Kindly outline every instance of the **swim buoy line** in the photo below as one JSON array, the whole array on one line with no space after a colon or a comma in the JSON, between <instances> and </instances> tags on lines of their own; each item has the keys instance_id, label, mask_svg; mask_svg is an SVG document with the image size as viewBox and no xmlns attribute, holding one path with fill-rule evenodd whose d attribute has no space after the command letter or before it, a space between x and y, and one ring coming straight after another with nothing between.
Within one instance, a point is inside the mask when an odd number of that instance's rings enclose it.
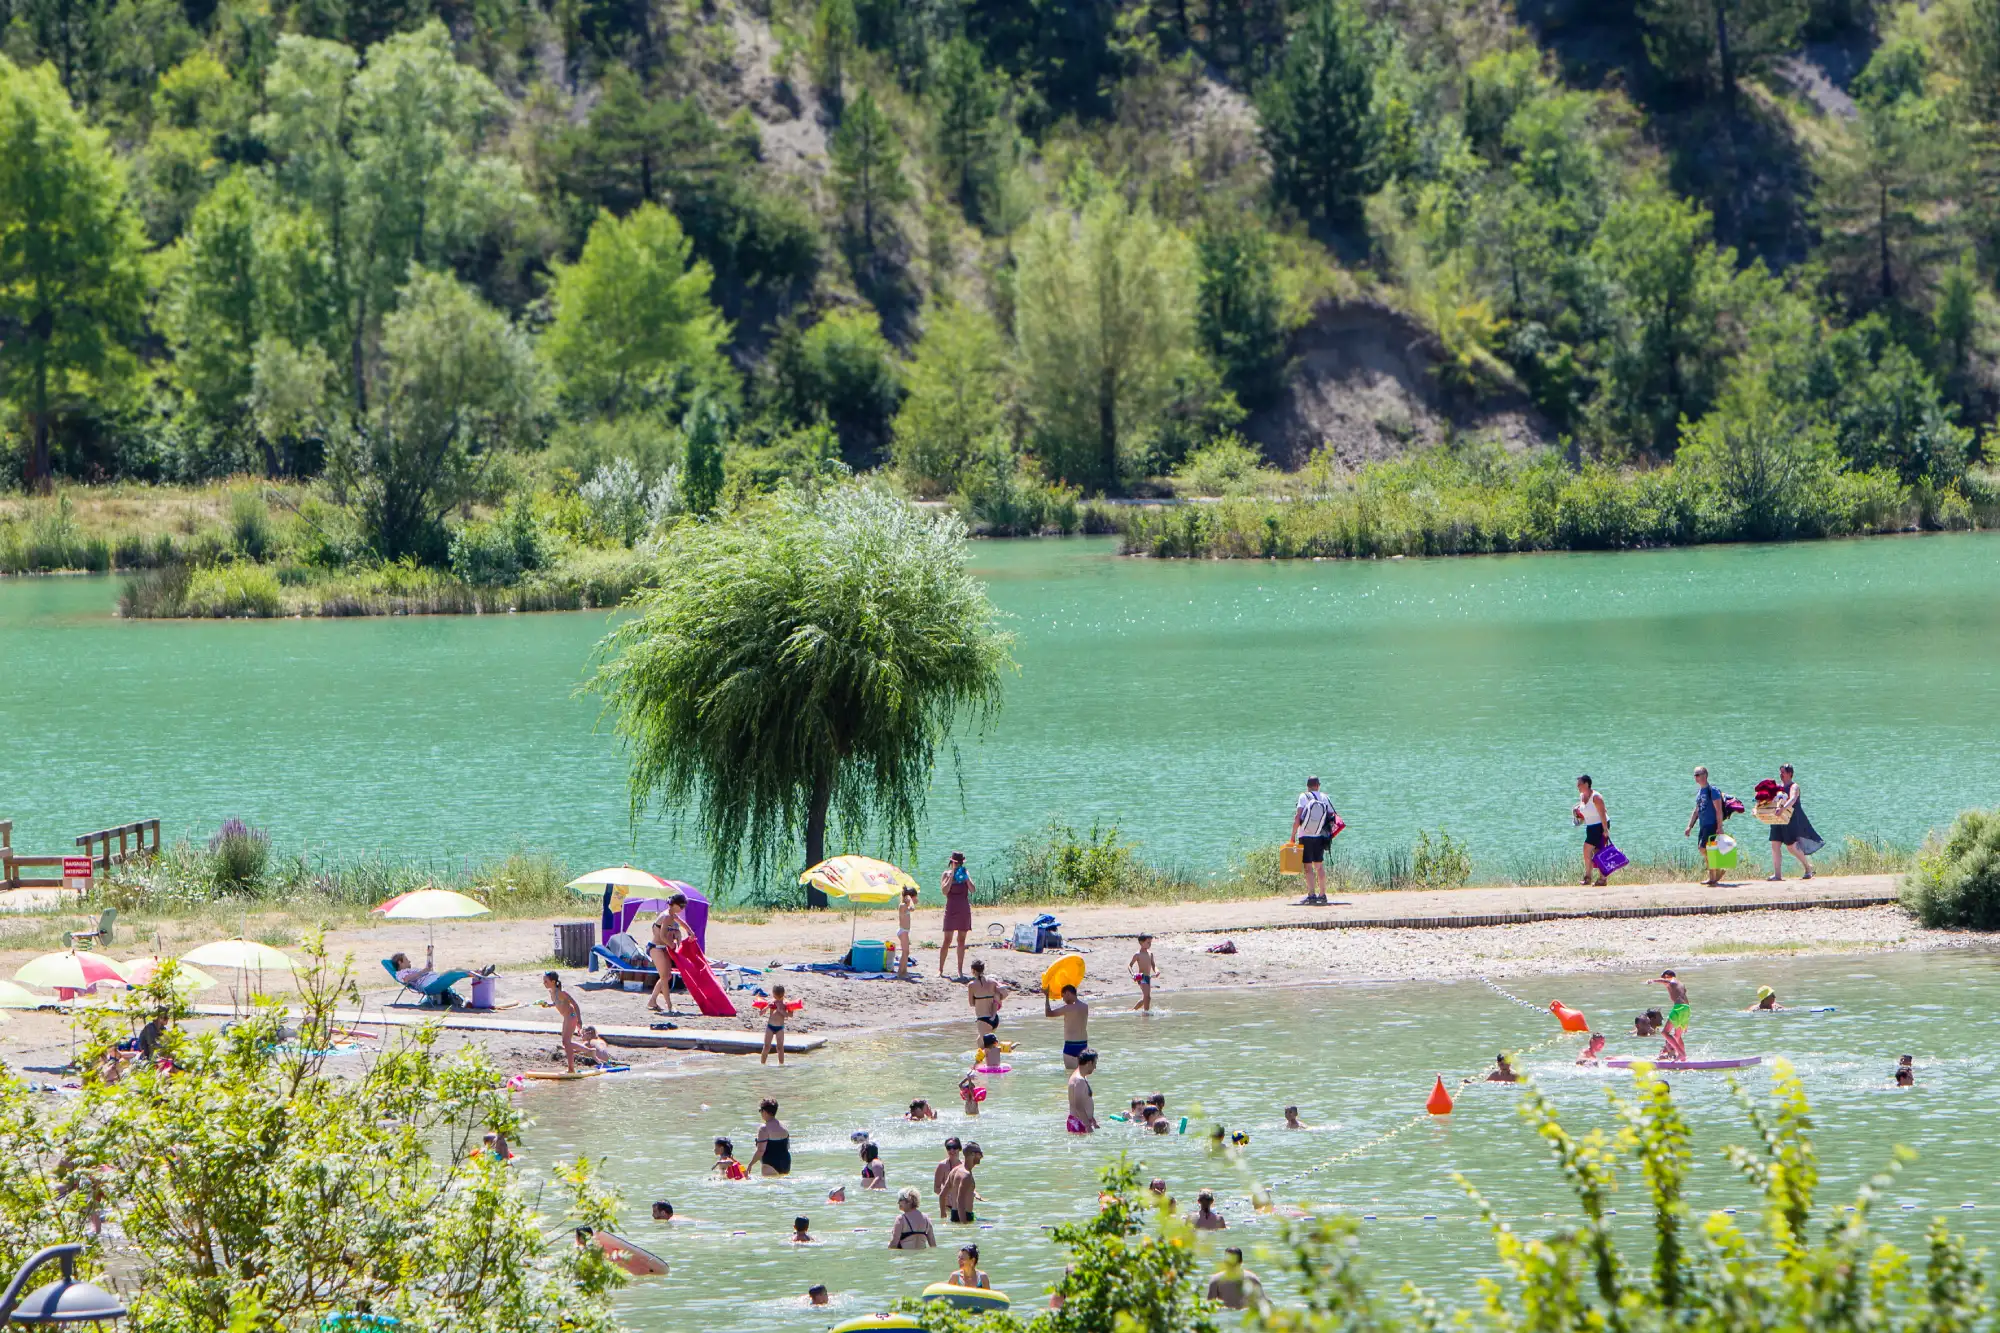
<instances>
[{"instance_id":1,"label":"swim buoy line","mask_svg":"<svg viewBox=\"0 0 2000 1333\"><path fill-rule=\"evenodd\" d=\"M1441 1074L1436 1079L1434 1086L1425 1104L1426 1112L1433 1116L1443 1116L1452 1114L1454 1109L1454 1100L1446 1089Z\"/></svg>"},{"instance_id":2,"label":"swim buoy line","mask_svg":"<svg viewBox=\"0 0 2000 1333\"><path fill-rule=\"evenodd\" d=\"M1564 1032L1585 1033L1590 1031L1588 1021L1582 1013L1565 1005L1559 1001L1550 1001L1549 1010L1558 1020Z\"/></svg>"}]
</instances>

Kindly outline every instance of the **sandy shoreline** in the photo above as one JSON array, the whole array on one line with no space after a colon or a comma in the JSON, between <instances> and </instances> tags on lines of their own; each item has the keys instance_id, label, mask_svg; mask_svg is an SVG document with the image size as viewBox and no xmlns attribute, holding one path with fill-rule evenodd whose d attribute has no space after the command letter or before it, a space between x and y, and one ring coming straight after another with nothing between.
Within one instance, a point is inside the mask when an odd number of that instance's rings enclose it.
<instances>
[{"instance_id":1,"label":"sandy shoreline","mask_svg":"<svg viewBox=\"0 0 2000 1333\"><path fill-rule=\"evenodd\" d=\"M1086 996L1115 1008L1132 1004L1137 992L1126 967L1138 929L1154 931L1161 997L1183 990L1586 972L1718 961L1734 957L1998 947L1973 934L1925 930L1894 905L1622 919L1580 919L1448 928L1306 929L1302 921L1751 903L1888 894L1894 883L1885 875L1774 884L1751 880L1711 890L1689 885L1482 889L1361 894L1332 909L1299 908L1284 899L1066 908L1059 911L1068 941L1087 959ZM903 982L784 973L789 997L806 1003L793 1022L794 1030L831 1036L964 1019L970 1025L963 985L937 975L938 913L920 915L915 933L922 979ZM550 1022L539 982L553 943L552 921L440 923L436 949L441 965L498 965L506 1019ZM752 966L828 961L846 950L851 923L843 913L785 913L759 924L718 921L709 928L709 957ZM1002 1033L1043 1022L1035 981L1052 957L990 946L987 925L1031 919L1037 908L977 908L972 958L985 959L989 975L1024 990L1005 1004ZM375 960L395 949L421 946L422 927L386 924L332 932L327 941L334 959L352 953L366 1009L379 1010L396 997ZM16 1012L0 1033L0 1057L16 1068L51 1069L67 1061L71 1026L65 1015ZM622 991L579 969L562 969L589 1022L647 1027L646 995L635 986ZM508 1067L547 1067L554 1041L538 1034L452 1033L444 1046L475 1041ZM684 995L675 997L680 1029L749 1032L762 1023L738 994L738 1018L701 1018ZM863 915L861 937L893 934L893 916ZM9 975L30 955L0 952L0 975ZM1234 955L1206 952L1226 938L1237 946ZM228 1003L220 989L199 998Z\"/></svg>"}]
</instances>

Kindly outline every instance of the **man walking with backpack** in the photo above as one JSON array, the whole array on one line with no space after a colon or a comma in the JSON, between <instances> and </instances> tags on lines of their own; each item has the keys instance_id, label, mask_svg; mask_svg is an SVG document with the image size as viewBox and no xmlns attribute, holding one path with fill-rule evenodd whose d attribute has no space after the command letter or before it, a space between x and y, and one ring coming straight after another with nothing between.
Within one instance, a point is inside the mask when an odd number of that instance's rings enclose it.
<instances>
[{"instance_id":1,"label":"man walking with backpack","mask_svg":"<svg viewBox=\"0 0 2000 1333\"><path fill-rule=\"evenodd\" d=\"M1298 905L1328 905L1324 865L1327 849L1342 825L1330 800L1320 789L1320 780L1315 776L1307 778L1306 789L1298 798L1292 830L1292 840L1300 845L1307 893Z\"/></svg>"}]
</instances>

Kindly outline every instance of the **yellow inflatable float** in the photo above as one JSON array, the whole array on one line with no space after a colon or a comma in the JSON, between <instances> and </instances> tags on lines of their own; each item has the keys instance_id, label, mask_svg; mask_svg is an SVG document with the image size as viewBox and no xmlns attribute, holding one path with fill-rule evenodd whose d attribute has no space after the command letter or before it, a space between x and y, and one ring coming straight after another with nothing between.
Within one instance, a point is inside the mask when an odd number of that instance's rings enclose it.
<instances>
[{"instance_id":1,"label":"yellow inflatable float","mask_svg":"<svg viewBox=\"0 0 2000 1333\"><path fill-rule=\"evenodd\" d=\"M1085 975L1085 961L1081 955L1071 954L1058 959L1044 971L1041 981L1045 993L1052 999L1059 998L1062 987L1067 985L1080 987Z\"/></svg>"},{"instance_id":2,"label":"yellow inflatable float","mask_svg":"<svg viewBox=\"0 0 2000 1333\"><path fill-rule=\"evenodd\" d=\"M851 1319L830 1328L827 1333L877 1333L884 1330L893 1333L924 1333L924 1325L911 1316L898 1314L874 1314Z\"/></svg>"},{"instance_id":3,"label":"yellow inflatable float","mask_svg":"<svg viewBox=\"0 0 2000 1333\"><path fill-rule=\"evenodd\" d=\"M1003 1293L992 1289L968 1287L946 1282L928 1285L921 1294L924 1301L943 1301L959 1309L988 1312L1005 1311L1011 1307L1011 1299Z\"/></svg>"}]
</instances>

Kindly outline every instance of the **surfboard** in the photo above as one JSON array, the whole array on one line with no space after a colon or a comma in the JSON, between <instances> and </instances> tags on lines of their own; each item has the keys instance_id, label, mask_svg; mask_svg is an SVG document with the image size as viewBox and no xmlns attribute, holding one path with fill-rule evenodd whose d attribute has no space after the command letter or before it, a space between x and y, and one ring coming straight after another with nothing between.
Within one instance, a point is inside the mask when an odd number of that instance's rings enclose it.
<instances>
[{"instance_id":1,"label":"surfboard","mask_svg":"<svg viewBox=\"0 0 2000 1333\"><path fill-rule=\"evenodd\" d=\"M666 1275L670 1270L667 1262L651 1252L614 1233L598 1230L592 1238L613 1264L636 1276Z\"/></svg>"},{"instance_id":2,"label":"surfboard","mask_svg":"<svg viewBox=\"0 0 2000 1333\"><path fill-rule=\"evenodd\" d=\"M596 1077L606 1071L598 1069L570 1071L524 1071L519 1075L525 1079L543 1081L570 1081Z\"/></svg>"},{"instance_id":3,"label":"surfboard","mask_svg":"<svg viewBox=\"0 0 2000 1333\"><path fill-rule=\"evenodd\" d=\"M1611 1068L1629 1069L1636 1063L1649 1063L1655 1070L1668 1071L1703 1071L1736 1069L1761 1065L1761 1055L1747 1057L1720 1058L1680 1061L1663 1060L1651 1061L1629 1057L1616 1057L1608 1060L1604 1063Z\"/></svg>"}]
</instances>

